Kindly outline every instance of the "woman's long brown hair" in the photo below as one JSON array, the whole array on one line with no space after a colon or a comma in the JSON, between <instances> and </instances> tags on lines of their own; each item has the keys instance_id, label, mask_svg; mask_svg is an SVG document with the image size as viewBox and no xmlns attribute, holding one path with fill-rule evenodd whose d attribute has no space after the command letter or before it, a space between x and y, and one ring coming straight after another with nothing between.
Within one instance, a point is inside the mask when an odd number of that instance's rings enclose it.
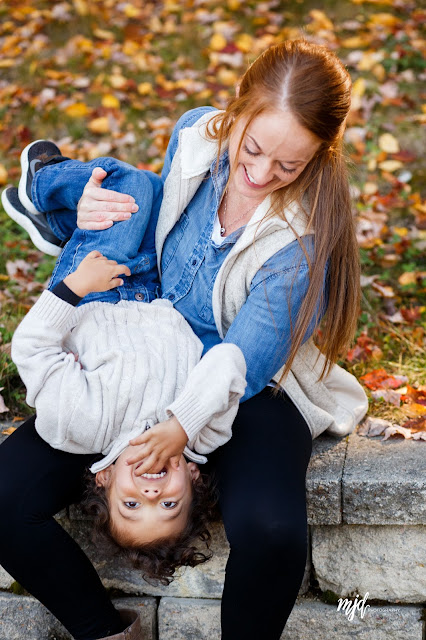
<instances>
[{"instance_id":1,"label":"woman's long brown hair","mask_svg":"<svg viewBox=\"0 0 426 640\"><path fill-rule=\"evenodd\" d=\"M345 355L355 332L360 300L360 273L359 254L351 206L346 163L342 149L345 120L350 107L351 87L350 76L339 59L325 47L302 40L294 40L270 47L254 61L242 78L239 89L239 95L231 100L226 110L212 119L207 136L218 141L218 159L225 142L240 118L246 121L237 152L238 156L247 127L261 113L279 110L291 111L300 124L321 140L320 148L301 174L292 183L272 193L272 207L267 216L278 216L285 219L285 208L295 202L308 213L309 221L305 233L315 232L315 256L312 263L296 231L296 236L307 259L310 270L310 280L308 289L291 332L291 347L280 383L289 370L312 320L319 326L319 310L324 302L324 274L328 265L328 298L327 311L322 325L321 350L327 358L319 379L326 375L339 356Z\"/></svg>"}]
</instances>

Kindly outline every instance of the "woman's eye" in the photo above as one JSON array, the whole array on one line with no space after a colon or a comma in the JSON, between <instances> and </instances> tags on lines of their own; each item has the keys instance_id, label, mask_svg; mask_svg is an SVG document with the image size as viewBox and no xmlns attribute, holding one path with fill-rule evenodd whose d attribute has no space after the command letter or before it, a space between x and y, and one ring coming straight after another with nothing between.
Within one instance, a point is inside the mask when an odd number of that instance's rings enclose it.
<instances>
[{"instance_id":1,"label":"woman's eye","mask_svg":"<svg viewBox=\"0 0 426 640\"><path fill-rule=\"evenodd\" d=\"M288 173L290 174L295 172L297 168L289 169L285 167L281 164L280 163L280 167L283 172Z\"/></svg>"},{"instance_id":2,"label":"woman's eye","mask_svg":"<svg viewBox=\"0 0 426 640\"><path fill-rule=\"evenodd\" d=\"M178 503L176 502L168 501L164 501L160 504L166 509L172 509L176 507Z\"/></svg>"},{"instance_id":3,"label":"woman's eye","mask_svg":"<svg viewBox=\"0 0 426 640\"><path fill-rule=\"evenodd\" d=\"M248 145L244 145L244 150L250 155L252 155L255 156L260 154L257 152L252 151L246 146Z\"/></svg>"},{"instance_id":4,"label":"woman's eye","mask_svg":"<svg viewBox=\"0 0 426 640\"><path fill-rule=\"evenodd\" d=\"M140 505L140 503L139 502L135 502L127 501L128 502L124 502L124 504L127 508L131 509L135 509L139 507Z\"/></svg>"}]
</instances>

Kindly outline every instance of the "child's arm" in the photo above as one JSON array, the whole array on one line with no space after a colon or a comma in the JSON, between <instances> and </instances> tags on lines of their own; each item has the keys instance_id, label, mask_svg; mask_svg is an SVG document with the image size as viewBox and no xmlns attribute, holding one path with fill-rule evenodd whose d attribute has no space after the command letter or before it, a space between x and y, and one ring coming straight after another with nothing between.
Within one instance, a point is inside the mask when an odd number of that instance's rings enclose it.
<instances>
[{"instance_id":1,"label":"child's arm","mask_svg":"<svg viewBox=\"0 0 426 640\"><path fill-rule=\"evenodd\" d=\"M27 388L27 401L30 406L34 406L37 412L36 427L40 435L53 447L77 453L88 453L93 451L90 446L95 440L88 423L97 419L97 391L96 381L90 372L82 370L79 362L75 361L74 355L63 350L63 338L73 326L74 306L48 290L44 292L22 321L15 332L12 342L12 357ZM76 272L67 277L64 282L77 296L81 297L92 291L103 291L120 285L122 281L117 277L117 273L130 274L128 267L106 259L98 251L90 253L81 263ZM80 401L88 408L87 423L80 425L81 439L75 436L71 428L74 410Z\"/></svg>"},{"instance_id":2,"label":"child's arm","mask_svg":"<svg viewBox=\"0 0 426 640\"><path fill-rule=\"evenodd\" d=\"M222 343L211 348L190 373L182 393L166 410L171 419L156 425L130 441L130 445L135 445L135 451L126 461L128 465L143 460L143 464L138 467L134 474L140 475L153 468L161 469L172 456L180 456L186 444L201 454L209 453L226 443L232 436L232 425L238 410L240 398L244 395L246 384L246 368L244 356L236 345Z\"/></svg>"}]
</instances>

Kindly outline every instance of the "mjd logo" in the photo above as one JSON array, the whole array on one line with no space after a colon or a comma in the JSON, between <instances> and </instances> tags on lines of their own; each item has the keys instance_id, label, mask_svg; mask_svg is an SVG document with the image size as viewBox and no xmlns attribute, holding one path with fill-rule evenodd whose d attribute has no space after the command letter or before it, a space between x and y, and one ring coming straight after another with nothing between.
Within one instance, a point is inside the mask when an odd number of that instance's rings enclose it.
<instances>
[{"instance_id":1,"label":"mjd logo","mask_svg":"<svg viewBox=\"0 0 426 640\"><path fill-rule=\"evenodd\" d=\"M354 601L349 600L340 598L338 601L337 612L341 609L344 611L349 620L353 620L356 611L359 610L361 613L361 619L363 618L366 611L371 606L365 604L368 596L370 592L367 592L362 600L358 601L358 593Z\"/></svg>"}]
</instances>

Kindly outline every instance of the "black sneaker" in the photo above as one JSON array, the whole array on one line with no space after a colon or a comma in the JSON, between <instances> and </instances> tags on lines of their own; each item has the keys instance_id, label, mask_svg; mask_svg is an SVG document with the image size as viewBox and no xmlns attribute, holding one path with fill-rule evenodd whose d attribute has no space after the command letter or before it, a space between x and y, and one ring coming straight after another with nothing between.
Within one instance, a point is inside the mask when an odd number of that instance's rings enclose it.
<instances>
[{"instance_id":1,"label":"black sneaker","mask_svg":"<svg viewBox=\"0 0 426 640\"><path fill-rule=\"evenodd\" d=\"M27 231L30 236L32 241L37 248L48 255L57 256L61 253L62 247L66 244L55 236L47 221L46 215L42 213L35 215L30 212L24 207L19 198L17 187L8 187L2 191L1 200L6 213L16 222Z\"/></svg>"},{"instance_id":2,"label":"black sneaker","mask_svg":"<svg viewBox=\"0 0 426 640\"><path fill-rule=\"evenodd\" d=\"M58 147L54 143L47 140L38 140L27 145L21 154L21 163L22 173L18 188L19 198L22 204L27 211L35 215L41 214L35 207L32 201L31 188L35 172L47 164L52 164L66 159L61 153Z\"/></svg>"}]
</instances>

